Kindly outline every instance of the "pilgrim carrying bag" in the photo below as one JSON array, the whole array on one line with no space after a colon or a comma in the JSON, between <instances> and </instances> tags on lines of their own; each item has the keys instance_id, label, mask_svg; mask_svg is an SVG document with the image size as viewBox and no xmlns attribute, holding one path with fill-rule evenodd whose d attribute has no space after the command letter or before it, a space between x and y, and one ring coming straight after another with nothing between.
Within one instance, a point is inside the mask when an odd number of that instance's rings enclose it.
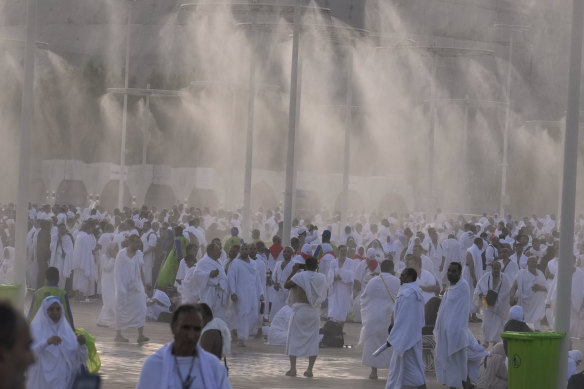
<instances>
[{"instance_id":1,"label":"pilgrim carrying bag","mask_svg":"<svg viewBox=\"0 0 584 389\"><path fill-rule=\"evenodd\" d=\"M489 307L490 305L491 307L495 305L497 301L499 292L502 284L502 278L500 281L498 290L496 292L493 290L489 288L489 289L485 298L486 301Z\"/></svg>"}]
</instances>

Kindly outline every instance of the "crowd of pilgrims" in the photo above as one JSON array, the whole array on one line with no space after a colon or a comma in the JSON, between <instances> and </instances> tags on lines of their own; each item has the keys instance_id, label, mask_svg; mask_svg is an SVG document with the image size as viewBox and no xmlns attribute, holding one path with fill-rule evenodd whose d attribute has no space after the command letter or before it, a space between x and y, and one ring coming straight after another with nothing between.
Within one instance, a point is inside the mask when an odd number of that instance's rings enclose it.
<instances>
[{"instance_id":1,"label":"crowd of pilgrims","mask_svg":"<svg viewBox=\"0 0 584 389\"><path fill-rule=\"evenodd\" d=\"M426 306L426 335L431 335L441 297L449 285L447 273L450 263L457 262L463 266L462 277L470 286L468 322L482 322L482 334L478 340L469 334L469 381L479 381L479 366L485 355L501 356L501 333L515 308L515 319L537 331L553 327L559 242L558 227L554 215L524 217L516 221L511 215L450 215L438 210L431 216L423 213L385 214L378 212L347 215L347 224L341 224L340 214L323 211L294 219L290 246L282 247L283 216L278 209L260 210L253 214L248 236L243 236L240 213L180 206L169 209L141 208L108 211L93 203L85 208L58 205L30 206L26 272L28 288L33 290L46 285L47 268L57 268L58 274L48 283L81 300L101 298L103 305L96 324L117 330L115 341L127 342L121 331L130 328L139 328L138 343L149 341L142 331L146 320L168 320L174 308L185 303L206 303L225 328L218 328L238 346L245 346L248 338L264 335L270 344L285 345L292 311L289 305L289 290L283 286L297 264L303 265L308 257L318 258L318 272L327 277L327 300L322 304L321 319L329 323L361 322L360 343L363 347L363 364L372 368L370 378L377 379L377 369L389 368L389 354L371 355L386 339L400 285L399 274L406 268L415 268ZM584 300L584 216L579 216L576 221L572 288L570 337L580 337ZM14 206L2 207L0 242L4 256L0 270L0 283L12 281L14 258ZM76 340L71 337L69 347L78 353ZM470 368L473 353L477 361L475 370ZM497 297L487 296L495 290ZM43 301L36 301L37 310Z\"/></svg>"}]
</instances>

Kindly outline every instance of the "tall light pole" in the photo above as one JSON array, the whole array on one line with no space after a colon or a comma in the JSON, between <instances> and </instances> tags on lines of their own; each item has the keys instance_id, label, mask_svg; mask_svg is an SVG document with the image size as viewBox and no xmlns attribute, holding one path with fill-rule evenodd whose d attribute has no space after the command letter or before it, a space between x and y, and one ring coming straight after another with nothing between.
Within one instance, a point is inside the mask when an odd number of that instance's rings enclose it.
<instances>
[{"instance_id":1,"label":"tall light pole","mask_svg":"<svg viewBox=\"0 0 584 389\"><path fill-rule=\"evenodd\" d=\"M23 305L26 286L26 239L28 223L29 178L30 170L30 143L31 133L34 127L34 102L35 42L37 27L37 0L26 0L26 34L24 50L24 73L21 102L20 139L20 150L18 170L18 197L16 213L15 236L15 248L14 283L21 286L18 301L19 306Z\"/></svg>"},{"instance_id":2,"label":"tall light pole","mask_svg":"<svg viewBox=\"0 0 584 389\"><path fill-rule=\"evenodd\" d=\"M580 97L582 58L582 42L584 11L584 0L573 0L569 74L568 91L568 105L566 123L566 129L564 141L564 156L561 211L560 230L560 254L557 275L557 291L555 309L555 330L568 334L570 326L572 275L574 260L573 248L575 213L576 189L578 149ZM568 349L570 341L567 334L562 341L558 361L558 374L556 388L565 387L567 381Z\"/></svg>"},{"instance_id":3,"label":"tall light pole","mask_svg":"<svg viewBox=\"0 0 584 389\"><path fill-rule=\"evenodd\" d=\"M242 236L246 239L251 236L250 232L251 194L252 169L253 165L253 137L255 122L256 81L257 71L257 57L258 37L259 31L256 25L259 10L257 6L251 4L252 10L252 23L251 27L252 41L252 47L250 51L250 59L248 97L248 112L246 138L246 153L244 183L244 196L242 220Z\"/></svg>"},{"instance_id":4,"label":"tall light pole","mask_svg":"<svg viewBox=\"0 0 584 389\"><path fill-rule=\"evenodd\" d=\"M506 107L503 138L503 151L501 181L500 210L499 208L500 217L505 218L506 204L508 202L507 187L507 179L509 163L508 164L509 140L509 135L511 115L511 103L512 81L512 74L513 66L512 62L514 49L514 33L528 30L529 26L519 25L495 24L492 28L510 31L509 32L508 51L508 62L505 88L505 100L507 105Z\"/></svg>"},{"instance_id":5,"label":"tall light pole","mask_svg":"<svg viewBox=\"0 0 584 389\"><path fill-rule=\"evenodd\" d=\"M297 115L299 107L299 101L297 100L298 88L299 58L300 38L301 0L296 0L294 15L293 40L292 53L291 76L289 110L288 135L287 146L287 157L285 179L284 208L283 223L283 234L282 239L284 246L289 246L291 237L292 215L294 190L295 156L295 148L297 124Z\"/></svg>"},{"instance_id":6,"label":"tall light pole","mask_svg":"<svg viewBox=\"0 0 584 389\"><path fill-rule=\"evenodd\" d=\"M127 117L128 95L124 93L123 102L122 125L121 142L120 165L120 175L118 193L118 208L122 210L124 202L124 198L125 178L124 174L125 166L125 159L127 127ZM125 46L125 65L124 88L129 89L129 76L130 54L130 38L131 30L130 32L133 4L134 0L127 0L128 7L127 12L126 37Z\"/></svg>"},{"instance_id":7,"label":"tall light pole","mask_svg":"<svg viewBox=\"0 0 584 389\"><path fill-rule=\"evenodd\" d=\"M343 176L342 191L341 214L341 229L347 222L347 213L349 189L349 173L350 165L352 121L353 97L353 86L354 58L353 47L348 48L349 54L347 59L348 63L347 87L345 106L345 120L344 143Z\"/></svg>"}]
</instances>

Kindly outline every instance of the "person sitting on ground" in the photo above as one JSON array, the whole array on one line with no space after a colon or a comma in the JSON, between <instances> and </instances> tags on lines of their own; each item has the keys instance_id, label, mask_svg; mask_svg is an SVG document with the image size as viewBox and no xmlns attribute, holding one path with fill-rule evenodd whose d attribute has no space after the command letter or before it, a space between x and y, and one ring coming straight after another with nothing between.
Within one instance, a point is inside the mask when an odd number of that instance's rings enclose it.
<instances>
[{"instance_id":1,"label":"person sitting on ground","mask_svg":"<svg viewBox=\"0 0 584 389\"><path fill-rule=\"evenodd\" d=\"M199 340L199 344L203 349L223 360L227 367L226 356L231 352L231 333L226 323L222 319L213 316L213 313L210 307L205 303L198 304L201 310L203 318L203 329Z\"/></svg>"},{"instance_id":2,"label":"person sitting on ground","mask_svg":"<svg viewBox=\"0 0 584 389\"><path fill-rule=\"evenodd\" d=\"M45 273L46 281L46 285L36 290L33 295L28 315L29 323L33 320L37 313L43 301L46 297L53 296L58 297L64 308L64 313L67 320L73 330L75 329L68 296L66 292L58 287L60 277L59 270L55 267L49 267Z\"/></svg>"},{"instance_id":3,"label":"person sitting on ground","mask_svg":"<svg viewBox=\"0 0 584 389\"><path fill-rule=\"evenodd\" d=\"M148 297L146 301L147 308L146 319L149 321L161 321L170 322L168 319L171 313L170 309L171 305L171 302L167 294L157 289L148 288L147 293Z\"/></svg>"},{"instance_id":4,"label":"person sitting on ground","mask_svg":"<svg viewBox=\"0 0 584 389\"><path fill-rule=\"evenodd\" d=\"M477 383L477 389L507 389L508 370L506 364L506 357L503 343L497 343L493 348L490 354L486 356L481 363L479 377Z\"/></svg>"},{"instance_id":5,"label":"person sitting on ground","mask_svg":"<svg viewBox=\"0 0 584 389\"><path fill-rule=\"evenodd\" d=\"M509 319L505 325L503 331L522 332L534 332L524 321L523 313L523 309L520 305L515 305L510 308ZM505 355L507 355L507 344L506 340L503 340Z\"/></svg>"},{"instance_id":6,"label":"person sitting on ground","mask_svg":"<svg viewBox=\"0 0 584 389\"><path fill-rule=\"evenodd\" d=\"M41 307L31 324L31 330L34 341L33 350L36 361L28 371L28 389L70 388L74 380L87 359L88 351L85 345L87 339L82 335L76 336L69 324L64 318L63 311L63 306L59 298L54 296L49 296L42 301Z\"/></svg>"}]
</instances>

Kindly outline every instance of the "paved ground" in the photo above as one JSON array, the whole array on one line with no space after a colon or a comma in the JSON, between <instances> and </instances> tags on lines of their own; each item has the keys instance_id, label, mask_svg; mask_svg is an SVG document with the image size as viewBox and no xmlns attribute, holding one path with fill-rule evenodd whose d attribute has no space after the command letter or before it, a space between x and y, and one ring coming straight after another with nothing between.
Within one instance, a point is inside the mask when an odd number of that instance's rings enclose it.
<instances>
[{"instance_id":1,"label":"paved ground","mask_svg":"<svg viewBox=\"0 0 584 389\"><path fill-rule=\"evenodd\" d=\"M380 379L375 381L368 379L370 369L361 365L361 349L357 346L360 324L346 323L345 328L345 343L353 348L321 349L314 371L314 379L299 377L294 378L283 376L289 367L287 358L283 353L283 347L265 345L261 339L249 341L248 346L244 348L235 347L228 361L230 368L230 382L234 388L280 389L289 388L358 388L362 389L377 388L384 388L388 370L379 370ZM72 309L76 326L84 328L96 337L98 350L102 361L101 373L103 382L102 389L135 388L144 359L171 339L170 326L164 323L146 323L145 334L152 340L141 347L135 343L137 331L128 331L125 335L134 343L120 344L113 342L115 331L107 328L100 328L95 325L101 303L79 303L73 302ZM437 383L433 374L429 374L427 378L429 389L445 388ZM471 329L480 340L480 324L470 324ZM303 373L307 360L298 360L298 371ZM582 350L582 342L577 342L578 349Z\"/></svg>"}]
</instances>

